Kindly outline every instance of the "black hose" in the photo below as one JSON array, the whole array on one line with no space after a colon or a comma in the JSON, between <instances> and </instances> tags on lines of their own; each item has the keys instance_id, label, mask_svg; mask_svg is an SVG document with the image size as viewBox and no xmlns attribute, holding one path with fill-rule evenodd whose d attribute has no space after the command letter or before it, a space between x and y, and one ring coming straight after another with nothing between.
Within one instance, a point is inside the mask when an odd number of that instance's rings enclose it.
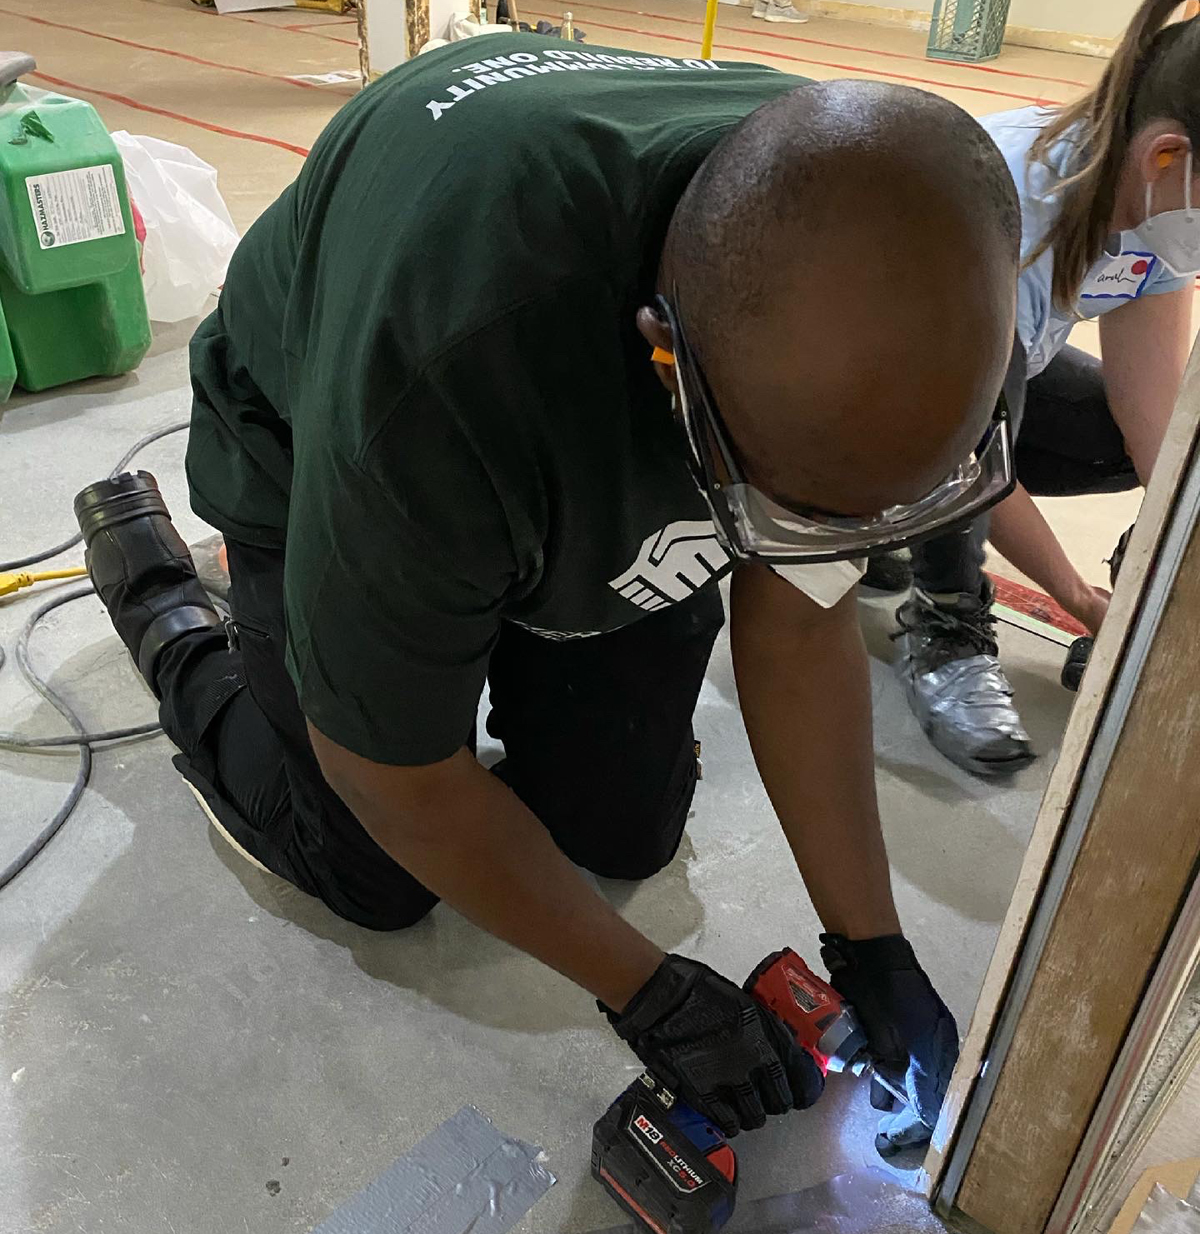
<instances>
[{"instance_id":1,"label":"black hose","mask_svg":"<svg viewBox=\"0 0 1200 1234\"><path fill-rule=\"evenodd\" d=\"M32 737L21 734L0 731L0 748L34 750L93 745L156 734L161 727L153 722L140 725L108 730L90 731L77 728L74 734L56 736ZM16 661L23 675L35 689L50 701L46 693L49 688L31 667L28 649L29 638L36 626L45 615L61 604L95 594L92 586L88 584L67 594L58 596L38 609L27 621L18 635ZM4 665L6 658L4 650L0 647L0 668ZM77 718L72 710L67 720Z\"/></svg>"},{"instance_id":2,"label":"black hose","mask_svg":"<svg viewBox=\"0 0 1200 1234\"><path fill-rule=\"evenodd\" d=\"M65 800L53 817L47 821L34 838L0 873L0 888L4 887L26 868L65 823L79 801L90 777L92 762L92 749L85 741L78 745L79 761L74 781ZM62 605L92 592L91 586L51 598L40 607L22 629L16 645L16 663L25 680L64 717L77 734L77 739L83 735L82 723L69 705L34 670L29 660L28 640L33 628L45 614Z\"/></svg>"},{"instance_id":3,"label":"black hose","mask_svg":"<svg viewBox=\"0 0 1200 1234\"><path fill-rule=\"evenodd\" d=\"M27 682L65 718L73 734L40 738L0 732L0 748L32 750L73 746L77 748L79 760L75 778L63 804L16 857L0 871L0 890L17 877L34 859L67 821L81 797L91 775L93 744L152 735L160 731L158 724L146 724L119 729L87 731L75 710L35 671L29 653L29 640L35 628L48 613L61 606L94 593L94 588L89 584L47 600L27 619L18 636L14 651L17 667ZM110 472L109 479L119 474L142 449L163 437L187 428L189 422L185 421L153 432L140 439L122 458ZM77 536L43 552L11 562L0 563L0 573L46 560L80 543L82 535ZM5 664L5 652L0 647L0 669Z\"/></svg>"}]
</instances>

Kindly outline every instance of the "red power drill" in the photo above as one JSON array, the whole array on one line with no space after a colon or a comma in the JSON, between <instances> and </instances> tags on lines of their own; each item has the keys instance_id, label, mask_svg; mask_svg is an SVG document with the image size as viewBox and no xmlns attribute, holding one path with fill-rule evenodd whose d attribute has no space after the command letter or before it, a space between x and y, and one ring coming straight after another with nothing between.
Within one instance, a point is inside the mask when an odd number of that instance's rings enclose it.
<instances>
[{"instance_id":1,"label":"red power drill","mask_svg":"<svg viewBox=\"0 0 1200 1234\"><path fill-rule=\"evenodd\" d=\"M594 1127L591 1171L623 1209L654 1234L713 1234L731 1217L736 1197L737 1167L735 1154L719 1130L646 1072L623 1092ZM810 1053L823 1071L865 1073L870 1067L866 1037L851 1007L830 985L816 976L793 950L787 949L768 956L752 973L746 988L790 1029L797 1043Z\"/></svg>"}]
</instances>

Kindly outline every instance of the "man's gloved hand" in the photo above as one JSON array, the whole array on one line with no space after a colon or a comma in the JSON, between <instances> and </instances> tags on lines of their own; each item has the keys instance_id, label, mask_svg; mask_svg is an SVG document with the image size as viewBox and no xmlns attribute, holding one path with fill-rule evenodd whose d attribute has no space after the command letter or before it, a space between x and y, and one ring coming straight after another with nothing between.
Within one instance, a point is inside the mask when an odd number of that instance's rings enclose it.
<instances>
[{"instance_id":1,"label":"man's gloved hand","mask_svg":"<svg viewBox=\"0 0 1200 1234\"><path fill-rule=\"evenodd\" d=\"M839 935L822 934L822 953L833 987L852 1004L866 1033L874 1065L883 1076L908 1095L910 1105L927 1128L934 1127L958 1054L958 1035L955 1020L920 967L909 943L901 934L853 941ZM873 1104L878 1104L873 1087Z\"/></svg>"},{"instance_id":2,"label":"man's gloved hand","mask_svg":"<svg viewBox=\"0 0 1200 1234\"><path fill-rule=\"evenodd\" d=\"M799 1046L781 1022L751 996L704 964L672 954L668 956L620 1015L599 1003L620 1037L627 1042L643 1063L678 1095L714 1120L728 1137L763 1126L766 1114L778 1114L812 1105L823 1091L824 1077L811 1056Z\"/></svg>"}]
</instances>

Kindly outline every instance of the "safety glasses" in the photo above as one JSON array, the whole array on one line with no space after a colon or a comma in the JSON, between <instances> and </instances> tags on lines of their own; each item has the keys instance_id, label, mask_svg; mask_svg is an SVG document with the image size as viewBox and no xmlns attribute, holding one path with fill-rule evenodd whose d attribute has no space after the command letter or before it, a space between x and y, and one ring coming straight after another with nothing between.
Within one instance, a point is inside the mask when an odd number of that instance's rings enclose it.
<instances>
[{"instance_id":1,"label":"safety glasses","mask_svg":"<svg viewBox=\"0 0 1200 1234\"><path fill-rule=\"evenodd\" d=\"M991 423L977 450L927 495L913 503L893 506L874 516L843 517L814 509L792 509L779 504L745 480L709 387L688 344L679 315L670 300L659 295L657 303L671 330L679 393L679 408L687 435L692 471L711 511L719 535L728 550L738 559L781 565L812 564L856 559L896 550L966 526L1013 491L1012 441L1006 402L1001 395Z\"/></svg>"}]
</instances>

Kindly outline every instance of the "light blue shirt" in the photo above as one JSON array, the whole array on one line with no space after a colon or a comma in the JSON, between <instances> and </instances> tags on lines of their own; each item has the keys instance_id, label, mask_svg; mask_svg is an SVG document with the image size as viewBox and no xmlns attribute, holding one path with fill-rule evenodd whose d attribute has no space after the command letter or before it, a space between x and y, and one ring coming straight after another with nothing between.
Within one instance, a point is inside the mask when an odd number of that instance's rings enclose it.
<instances>
[{"instance_id":1,"label":"light blue shirt","mask_svg":"<svg viewBox=\"0 0 1200 1234\"><path fill-rule=\"evenodd\" d=\"M1173 275L1154 254L1135 244L1128 233L1111 237L1106 254L1087 271L1075 309L1063 313L1052 300L1053 252L1047 252L1020 274L1016 328L1026 351L1029 377L1039 374L1067 342L1071 330L1079 319L1094 319L1144 295L1169 293L1190 286L1192 279ZM1050 152L1049 165L1029 162L1031 144L1055 113L1035 106L982 117L980 121L1003 153L1019 192L1022 214L1022 259L1026 259L1041 241L1057 216L1059 201L1055 189L1073 155L1074 147L1063 141Z\"/></svg>"}]
</instances>

